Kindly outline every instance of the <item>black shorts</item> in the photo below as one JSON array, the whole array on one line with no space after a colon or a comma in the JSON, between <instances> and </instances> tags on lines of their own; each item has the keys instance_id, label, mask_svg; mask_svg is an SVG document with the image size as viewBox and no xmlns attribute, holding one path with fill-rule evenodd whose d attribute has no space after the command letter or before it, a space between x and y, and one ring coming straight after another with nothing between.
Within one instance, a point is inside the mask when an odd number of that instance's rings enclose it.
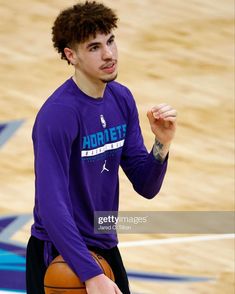
<instances>
[{"instance_id":1,"label":"black shorts","mask_svg":"<svg viewBox=\"0 0 235 294\"><path fill-rule=\"evenodd\" d=\"M26 262L26 278L27 294L44 294L44 288L43 283L44 277L47 267L44 261L44 250L45 242L36 238L33 236L31 236L28 243L27 247ZM118 247L116 247L109 249L102 249L95 247L88 247L89 249L94 251L104 257L110 265L113 271L115 278L115 282L123 294L130 294L129 285L127 276ZM52 257L54 258L60 254L53 245L52 247Z\"/></svg>"}]
</instances>

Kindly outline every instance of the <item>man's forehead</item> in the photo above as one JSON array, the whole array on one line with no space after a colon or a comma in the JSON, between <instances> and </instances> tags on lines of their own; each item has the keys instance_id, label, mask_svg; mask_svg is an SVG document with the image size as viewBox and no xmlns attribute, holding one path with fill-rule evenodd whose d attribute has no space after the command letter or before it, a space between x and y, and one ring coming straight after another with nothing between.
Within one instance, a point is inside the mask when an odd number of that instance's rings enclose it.
<instances>
[{"instance_id":1,"label":"man's forehead","mask_svg":"<svg viewBox=\"0 0 235 294\"><path fill-rule=\"evenodd\" d=\"M107 34L102 33L98 32L97 32L95 36L91 36L84 42L81 44L85 45L85 46L90 44L91 43L98 43L103 42L107 40L112 36L114 36L113 33L114 32L111 32Z\"/></svg>"}]
</instances>

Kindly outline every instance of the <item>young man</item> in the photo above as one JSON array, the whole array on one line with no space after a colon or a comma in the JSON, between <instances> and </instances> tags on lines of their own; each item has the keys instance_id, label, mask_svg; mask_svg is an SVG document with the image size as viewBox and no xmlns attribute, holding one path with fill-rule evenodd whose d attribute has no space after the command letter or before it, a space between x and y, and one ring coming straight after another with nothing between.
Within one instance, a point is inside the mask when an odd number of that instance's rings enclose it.
<instances>
[{"instance_id":1,"label":"young man","mask_svg":"<svg viewBox=\"0 0 235 294\"><path fill-rule=\"evenodd\" d=\"M113 31L117 26L117 18L114 12L102 4L95 2L84 2L76 5L60 13L55 21L52 32L54 46L64 59L74 66L75 72L73 77L69 79L50 96L38 113L33 130L35 161L36 191L32 235L27 246L27 294L43 294L43 279L47 266L56 255L61 254L67 263L85 284L88 294L130 294L126 272L117 245L118 241L116 234L95 234L93 225L94 211L118 211L118 168L121 166L137 192L147 198L153 198L159 191L166 171L168 149L175 133L176 121L176 111L166 104L161 104L152 108L147 114L155 140L152 151L148 153L144 145L138 119L137 109L131 92L124 86L114 81L117 77L118 55ZM103 256L109 263L114 271L115 283L105 276L91 256L88 249L92 249Z\"/></svg>"}]
</instances>

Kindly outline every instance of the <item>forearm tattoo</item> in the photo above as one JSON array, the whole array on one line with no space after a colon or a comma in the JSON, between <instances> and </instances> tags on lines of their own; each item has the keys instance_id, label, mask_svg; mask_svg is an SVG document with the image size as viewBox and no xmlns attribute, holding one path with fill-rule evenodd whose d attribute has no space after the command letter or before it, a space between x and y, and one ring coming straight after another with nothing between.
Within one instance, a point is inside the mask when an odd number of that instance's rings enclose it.
<instances>
[{"instance_id":1,"label":"forearm tattoo","mask_svg":"<svg viewBox=\"0 0 235 294\"><path fill-rule=\"evenodd\" d=\"M160 143L156 138L155 141L153 148L153 154L156 159L162 162L163 162L165 158L165 154L163 149L164 145Z\"/></svg>"}]
</instances>

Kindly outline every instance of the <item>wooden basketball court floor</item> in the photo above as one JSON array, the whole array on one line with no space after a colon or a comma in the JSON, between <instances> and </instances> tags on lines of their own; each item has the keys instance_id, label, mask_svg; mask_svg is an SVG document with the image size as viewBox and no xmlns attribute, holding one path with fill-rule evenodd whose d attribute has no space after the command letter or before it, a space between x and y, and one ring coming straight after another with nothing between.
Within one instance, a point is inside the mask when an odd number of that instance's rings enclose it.
<instances>
[{"instance_id":1,"label":"wooden basketball court floor","mask_svg":"<svg viewBox=\"0 0 235 294\"><path fill-rule=\"evenodd\" d=\"M153 139L146 116L146 111L155 104L166 102L174 106L179 112L177 134L171 148L168 172L162 189L157 198L150 201L144 199L137 195L124 175L120 170L120 210L130 211L234 211L234 42L234 0L121 0L117 1L105 0L103 2L116 10L120 16L119 28L116 34L119 49L120 67L118 80L128 86L134 94L139 111L142 130L148 150L152 147ZM24 122L13 136L0 148L0 217L30 214L33 206L34 190L33 159L31 137L31 130L37 111L51 92L73 73L73 69L59 59L51 44L51 25L59 10L77 1L47 0L32 0L9 1L0 0L0 79L0 123L24 119ZM234 293L234 234L209 235L193 235L163 234L120 234L120 247L127 270L158 275L159 279L151 280L136 278L130 280L133 293ZM31 219L11 237L11 241L27 243L31 223ZM169 278L176 275L205 278L197 281L173 281ZM166 275L169 279L161 278L161 274Z\"/></svg>"}]
</instances>

